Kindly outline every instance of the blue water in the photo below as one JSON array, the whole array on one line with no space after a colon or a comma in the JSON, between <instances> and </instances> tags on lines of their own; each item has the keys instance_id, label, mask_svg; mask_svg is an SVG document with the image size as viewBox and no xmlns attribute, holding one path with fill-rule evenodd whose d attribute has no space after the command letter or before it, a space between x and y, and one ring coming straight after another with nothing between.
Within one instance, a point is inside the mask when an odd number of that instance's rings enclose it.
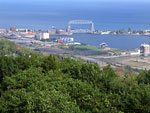
<instances>
[{"instance_id":1,"label":"blue water","mask_svg":"<svg viewBox=\"0 0 150 113\"><path fill-rule=\"evenodd\" d=\"M144 36L128 35L101 35L85 34L74 34L70 37L73 37L75 42L79 42L81 43L88 44L92 45L99 46L99 44L103 43L107 43L108 44L110 48L117 48L123 50L129 49L132 50L139 49L141 44L145 43L150 44L150 36ZM51 38L61 38L66 36L51 36ZM66 37L68 37L67 35Z\"/></svg>"},{"instance_id":2,"label":"blue water","mask_svg":"<svg viewBox=\"0 0 150 113\"><path fill-rule=\"evenodd\" d=\"M150 29L150 2L147 0L139 2L141 0L132 0L136 2L111 2L114 0L79 0L45 0L0 0L0 28L10 28L8 27L14 26L22 28L37 29L51 29L51 26L54 25L58 28L66 28L67 26L67 22L71 20L75 20L80 19L90 20L94 21L95 25L95 28L99 30L106 30L110 29L112 30L125 28L126 30L129 26L133 29Z\"/></svg>"}]
</instances>

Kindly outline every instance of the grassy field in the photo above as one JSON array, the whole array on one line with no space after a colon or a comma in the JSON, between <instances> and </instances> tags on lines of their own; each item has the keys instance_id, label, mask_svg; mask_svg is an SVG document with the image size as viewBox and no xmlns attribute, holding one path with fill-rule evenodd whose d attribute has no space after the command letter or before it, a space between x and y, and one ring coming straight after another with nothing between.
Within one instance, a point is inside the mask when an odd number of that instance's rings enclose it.
<instances>
[{"instance_id":1,"label":"grassy field","mask_svg":"<svg viewBox=\"0 0 150 113\"><path fill-rule=\"evenodd\" d=\"M99 51L101 49L99 47L87 45L78 45L73 47L75 48L73 49L80 50L90 50Z\"/></svg>"},{"instance_id":2,"label":"grassy field","mask_svg":"<svg viewBox=\"0 0 150 113\"><path fill-rule=\"evenodd\" d=\"M85 51L89 50L94 51L104 51L99 47L94 46L90 45L86 45L83 44L79 45L68 45L70 46L62 45L60 47L61 49L65 49L75 51Z\"/></svg>"}]
</instances>

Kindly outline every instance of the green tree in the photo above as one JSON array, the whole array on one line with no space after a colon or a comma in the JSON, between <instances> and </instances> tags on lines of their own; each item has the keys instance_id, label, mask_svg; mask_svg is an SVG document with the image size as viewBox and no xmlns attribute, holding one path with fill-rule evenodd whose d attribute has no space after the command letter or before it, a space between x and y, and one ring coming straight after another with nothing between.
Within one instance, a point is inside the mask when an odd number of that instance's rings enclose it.
<instances>
[{"instance_id":1,"label":"green tree","mask_svg":"<svg viewBox=\"0 0 150 113\"><path fill-rule=\"evenodd\" d=\"M57 60L56 56L52 55L50 55L46 58L45 58L41 66L45 72L48 72L49 70L53 70L57 69L58 65L58 60L57 62L58 58Z\"/></svg>"},{"instance_id":2,"label":"green tree","mask_svg":"<svg viewBox=\"0 0 150 113\"><path fill-rule=\"evenodd\" d=\"M80 113L80 110L75 101L72 101L68 93L62 93L61 91L57 91L47 80L48 80L47 76L46 76L42 73L42 69L38 68L31 68L29 69L24 71L10 77L5 77L4 83L7 90L2 93L0 100L0 108L1 112L19 112L17 113L24 112L41 112L56 113L60 112L65 113L72 113L77 112L75 113Z\"/></svg>"},{"instance_id":3,"label":"green tree","mask_svg":"<svg viewBox=\"0 0 150 113\"><path fill-rule=\"evenodd\" d=\"M141 84L141 83L146 84L150 84L150 70L148 71L145 70L145 71L140 72L139 76L137 78L138 83Z\"/></svg>"}]
</instances>

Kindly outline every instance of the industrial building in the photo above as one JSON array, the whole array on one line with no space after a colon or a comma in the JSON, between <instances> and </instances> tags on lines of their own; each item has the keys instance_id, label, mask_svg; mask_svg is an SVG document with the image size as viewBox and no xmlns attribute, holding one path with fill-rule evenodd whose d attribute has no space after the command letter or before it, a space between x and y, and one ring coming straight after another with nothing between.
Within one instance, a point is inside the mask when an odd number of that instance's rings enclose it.
<instances>
[{"instance_id":1,"label":"industrial building","mask_svg":"<svg viewBox=\"0 0 150 113\"><path fill-rule=\"evenodd\" d=\"M49 33L38 33L35 35L35 39L39 40L43 40L50 39L50 37Z\"/></svg>"},{"instance_id":2,"label":"industrial building","mask_svg":"<svg viewBox=\"0 0 150 113\"><path fill-rule=\"evenodd\" d=\"M140 53L142 56L146 56L150 55L150 45L146 44L141 44L140 49Z\"/></svg>"}]
</instances>

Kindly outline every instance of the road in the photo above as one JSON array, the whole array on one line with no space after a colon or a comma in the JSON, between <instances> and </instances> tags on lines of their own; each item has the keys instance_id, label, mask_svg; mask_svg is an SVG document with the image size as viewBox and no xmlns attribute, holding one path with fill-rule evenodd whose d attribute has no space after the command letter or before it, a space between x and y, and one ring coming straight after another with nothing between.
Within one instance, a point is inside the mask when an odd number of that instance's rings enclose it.
<instances>
[{"instance_id":1,"label":"road","mask_svg":"<svg viewBox=\"0 0 150 113\"><path fill-rule=\"evenodd\" d=\"M103 67L109 65L107 63L102 61L91 58L87 57L88 56L84 56L74 55L77 57L89 62L96 63L100 66Z\"/></svg>"}]
</instances>

